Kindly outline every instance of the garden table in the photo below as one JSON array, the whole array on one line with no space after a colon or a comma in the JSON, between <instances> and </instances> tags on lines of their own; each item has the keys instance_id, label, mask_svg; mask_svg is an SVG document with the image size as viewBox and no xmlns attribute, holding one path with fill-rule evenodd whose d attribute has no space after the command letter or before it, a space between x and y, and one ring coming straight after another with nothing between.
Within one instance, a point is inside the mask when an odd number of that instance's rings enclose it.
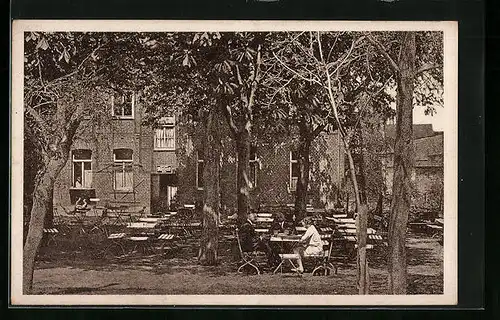
<instances>
[{"instance_id":1,"label":"garden table","mask_svg":"<svg viewBox=\"0 0 500 320\"><path fill-rule=\"evenodd\" d=\"M130 207L127 205L112 205L107 207L107 215L108 219L113 220L114 220L111 224L113 225L118 224L122 224L125 222L123 218L127 217L129 221L132 221L132 216L131 212L128 211Z\"/></svg>"},{"instance_id":2,"label":"garden table","mask_svg":"<svg viewBox=\"0 0 500 320\"><path fill-rule=\"evenodd\" d=\"M258 218L270 218L272 217L272 213L258 213L256 214Z\"/></svg>"},{"instance_id":3,"label":"garden table","mask_svg":"<svg viewBox=\"0 0 500 320\"><path fill-rule=\"evenodd\" d=\"M332 213L331 218L335 218L339 219L343 218L347 218L347 214L333 214ZM326 217L329 218L331 217Z\"/></svg>"},{"instance_id":4,"label":"garden table","mask_svg":"<svg viewBox=\"0 0 500 320\"><path fill-rule=\"evenodd\" d=\"M258 228L254 229L255 232L260 233L268 233L269 231L269 229L265 228Z\"/></svg>"},{"instance_id":5,"label":"garden table","mask_svg":"<svg viewBox=\"0 0 500 320\"><path fill-rule=\"evenodd\" d=\"M347 228L343 229L339 229L340 232L346 234L356 234L357 232L358 231L354 228ZM367 228L367 234L375 234L376 232L375 230L371 228Z\"/></svg>"},{"instance_id":6,"label":"garden table","mask_svg":"<svg viewBox=\"0 0 500 320\"><path fill-rule=\"evenodd\" d=\"M152 217L145 217L143 218L139 218L138 222L153 223L160 223L164 221L168 220L168 218Z\"/></svg>"},{"instance_id":7,"label":"garden table","mask_svg":"<svg viewBox=\"0 0 500 320\"><path fill-rule=\"evenodd\" d=\"M278 235L276 236L272 236L269 241L273 242L280 243L282 247L282 252L284 243L291 243L295 245L299 243L301 239L301 235ZM278 270L282 270L284 262L288 262L294 269L298 269L293 262L293 260L297 260L299 257L299 255L294 253L284 253L279 255L281 259L280 263L273 272L274 275ZM323 235L322 240L323 246L327 246L330 244L328 240L323 240L329 238L329 235Z\"/></svg>"},{"instance_id":8,"label":"garden table","mask_svg":"<svg viewBox=\"0 0 500 320\"><path fill-rule=\"evenodd\" d=\"M349 223L355 223L355 219L351 218L334 218L334 221L339 224L344 223L344 224Z\"/></svg>"},{"instance_id":9,"label":"garden table","mask_svg":"<svg viewBox=\"0 0 500 320\"><path fill-rule=\"evenodd\" d=\"M348 224L338 224L337 227L339 229L356 229L356 225L354 224L350 223Z\"/></svg>"},{"instance_id":10,"label":"garden table","mask_svg":"<svg viewBox=\"0 0 500 320\"><path fill-rule=\"evenodd\" d=\"M272 236L270 239L271 242L280 243L282 252L284 252L284 243L291 243L295 245L299 243L301 239L301 236L289 235L278 235L276 236ZM299 258L298 254L292 253L283 253L279 254L281 261L279 265L274 269L273 274L275 274L279 269L282 273L283 265L286 261L293 267L291 268L298 269L293 262L293 260L297 260Z\"/></svg>"},{"instance_id":11,"label":"garden table","mask_svg":"<svg viewBox=\"0 0 500 320\"><path fill-rule=\"evenodd\" d=\"M158 223L159 222L131 222L127 224L127 228L132 229L153 229L157 227Z\"/></svg>"}]
</instances>

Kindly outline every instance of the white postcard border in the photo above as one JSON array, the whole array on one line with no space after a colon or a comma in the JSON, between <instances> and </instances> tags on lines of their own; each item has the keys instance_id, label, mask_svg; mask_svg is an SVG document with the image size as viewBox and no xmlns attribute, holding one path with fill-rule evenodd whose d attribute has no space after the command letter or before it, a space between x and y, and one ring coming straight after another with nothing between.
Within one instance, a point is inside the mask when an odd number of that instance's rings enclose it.
<instances>
[{"instance_id":1,"label":"white postcard border","mask_svg":"<svg viewBox=\"0 0 500 320\"><path fill-rule=\"evenodd\" d=\"M222 21L154 20L14 20L12 26L12 93L11 132L11 256L11 305L18 305L194 305L229 305L292 306L296 305L309 306L370 305L374 306L409 305L455 305L458 300L458 266L457 262L458 250L457 230L458 224L458 23L454 21L431 22L427 21L390 22L378 21ZM334 31L338 30L351 31L444 31L444 97L445 105L444 109L446 121L444 139L444 226L444 293L440 295L408 295L404 296L384 295L370 295L366 296L352 295L237 295L22 295L23 204L23 102L24 82L23 69L24 61L23 48L25 31L121 31L126 32L155 31L239 31L298 31L323 30Z\"/></svg>"}]
</instances>

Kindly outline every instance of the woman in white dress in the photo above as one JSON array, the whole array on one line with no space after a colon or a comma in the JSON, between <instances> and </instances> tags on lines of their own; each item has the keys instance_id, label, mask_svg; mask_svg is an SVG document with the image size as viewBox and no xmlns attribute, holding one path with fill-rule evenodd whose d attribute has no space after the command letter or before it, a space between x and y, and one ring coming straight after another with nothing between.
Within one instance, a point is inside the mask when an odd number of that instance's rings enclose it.
<instances>
[{"instance_id":1,"label":"woman in white dress","mask_svg":"<svg viewBox=\"0 0 500 320\"><path fill-rule=\"evenodd\" d=\"M302 222L307 229L305 233L301 238L298 246L294 249L294 253L298 254L298 267L295 271L302 273L304 270L302 261L302 257L307 256L316 256L320 255L323 251L323 244L320 235L318 231L312 223L312 221L309 217L305 217Z\"/></svg>"}]
</instances>

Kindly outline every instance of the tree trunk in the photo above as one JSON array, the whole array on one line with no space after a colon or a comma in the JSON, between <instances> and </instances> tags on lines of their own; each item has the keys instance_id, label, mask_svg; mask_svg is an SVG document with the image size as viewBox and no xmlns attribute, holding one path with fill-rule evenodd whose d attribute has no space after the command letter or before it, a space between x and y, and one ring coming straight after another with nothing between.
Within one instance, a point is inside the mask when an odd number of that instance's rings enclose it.
<instances>
[{"instance_id":1,"label":"tree trunk","mask_svg":"<svg viewBox=\"0 0 500 320\"><path fill-rule=\"evenodd\" d=\"M32 290L35 259L38 252L43 235L43 231L46 214L52 206L53 199L52 197L55 180L66 163L68 155L64 153L62 157L54 158L49 159L46 164L45 170L41 172L41 176L38 183L35 188L28 232L23 250L23 290L24 294L30 294Z\"/></svg>"},{"instance_id":2,"label":"tree trunk","mask_svg":"<svg viewBox=\"0 0 500 320\"><path fill-rule=\"evenodd\" d=\"M354 161L350 147L343 136L343 140L348 160L350 174L355 196L356 210L357 213L356 218L357 240L358 249L357 254L358 290L359 294L369 294L369 278L368 273L369 273L367 257L366 256L367 221L368 210L366 204L361 202L361 198L356 175Z\"/></svg>"},{"instance_id":3,"label":"tree trunk","mask_svg":"<svg viewBox=\"0 0 500 320\"><path fill-rule=\"evenodd\" d=\"M367 197L366 184L365 168L364 153L364 147L363 130L362 126L359 130L359 161L358 165L359 171L359 181L360 193L361 203L367 203L368 201Z\"/></svg>"},{"instance_id":4,"label":"tree trunk","mask_svg":"<svg viewBox=\"0 0 500 320\"><path fill-rule=\"evenodd\" d=\"M220 160L220 152L219 121L214 111L211 111L208 117L206 128L205 154L206 164L203 172L205 184L204 188L203 215L203 227L199 252L198 257L199 262L204 265L216 265L218 253L218 220L220 208L220 186L219 182Z\"/></svg>"},{"instance_id":5,"label":"tree trunk","mask_svg":"<svg viewBox=\"0 0 500 320\"><path fill-rule=\"evenodd\" d=\"M354 161L352 155L352 153L349 146L346 145L346 152L348 159L349 169L349 173L351 177L351 181L353 185L355 200L356 208L355 206L355 211L358 212L361 204L361 200L358 183L356 174L355 169Z\"/></svg>"},{"instance_id":6,"label":"tree trunk","mask_svg":"<svg viewBox=\"0 0 500 320\"><path fill-rule=\"evenodd\" d=\"M375 214L382 218L383 214L383 195L381 191L379 191L378 196L377 205L375 210Z\"/></svg>"},{"instance_id":7,"label":"tree trunk","mask_svg":"<svg viewBox=\"0 0 500 320\"><path fill-rule=\"evenodd\" d=\"M241 224L246 221L249 210L249 200L250 184L248 176L249 163L250 143L250 134L248 130L242 129L236 136L237 162L237 198L238 220Z\"/></svg>"},{"instance_id":8,"label":"tree trunk","mask_svg":"<svg viewBox=\"0 0 500 320\"><path fill-rule=\"evenodd\" d=\"M369 294L369 277L368 262L366 253L367 235L368 209L367 203L362 203L359 208L358 213L356 227L357 225L358 248L357 259L358 269L358 274L359 294Z\"/></svg>"},{"instance_id":9,"label":"tree trunk","mask_svg":"<svg viewBox=\"0 0 500 320\"><path fill-rule=\"evenodd\" d=\"M51 201L48 205L44 223L44 227L47 228L52 228L54 225L54 216L53 201ZM53 200L53 196L54 188L51 188L49 192L50 192L49 198Z\"/></svg>"},{"instance_id":10,"label":"tree trunk","mask_svg":"<svg viewBox=\"0 0 500 320\"><path fill-rule=\"evenodd\" d=\"M396 133L394 151L394 160L393 195L392 200L388 234L389 250L389 259L388 263L389 275L389 290L391 294L406 294L407 286L406 253L405 244L408 215L411 203L411 174L413 166L413 144L412 129L413 119L412 115L413 107L412 101L413 99L415 64L415 32L405 32L399 62L399 73L397 90L396 107L397 116L396 123Z\"/></svg>"},{"instance_id":11,"label":"tree trunk","mask_svg":"<svg viewBox=\"0 0 500 320\"><path fill-rule=\"evenodd\" d=\"M310 170L310 150L311 142L306 138L301 138L298 150L298 154L299 176L296 187L295 208L296 221L301 221L305 216L308 197L309 176Z\"/></svg>"}]
</instances>

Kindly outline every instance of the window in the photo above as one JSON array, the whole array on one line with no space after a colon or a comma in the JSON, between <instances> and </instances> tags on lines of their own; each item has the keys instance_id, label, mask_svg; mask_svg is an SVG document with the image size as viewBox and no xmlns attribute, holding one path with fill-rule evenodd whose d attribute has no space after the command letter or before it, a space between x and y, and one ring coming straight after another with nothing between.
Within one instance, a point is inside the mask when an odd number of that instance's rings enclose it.
<instances>
[{"instance_id":1,"label":"window","mask_svg":"<svg viewBox=\"0 0 500 320\"><path fill-rule=\"evenodd\" d=\"M113 109L112 107L113 116L120 118L125 118L131 119L133 118L134 104L134 94L131 92L127 92L121 93L115 92L112 98L112 103Z\"/></svg>"},{"instance_id":2,"label":"window","mask_svg":"<svg viewBox=\"0 0 500 320\"><path fill-rule=\"evenodd\" d=\"M291 150L290 155L290 191L296 191L297 181L299 177L299 169L298 156L296 152Z\"/></svg>"},{"instance_id":3,"label":"window","mask_svg":"<svg viewBox=\"0 0 500 320\"><path fill-rule=\"evenodd\" d=\"M172 116L167 118L160 119L160 126L155 129L154 144L154 150L175 150L175 120Z\"/></svg>"},{"instance_id":4,"label":"window","mask_svg":"<svg viewBox=\"0 0 500 320\"><path fill-rule=\"evenodd\" d=\"M72 152L73 172L72 187L77 188L91 188L92 182L92 150L75 150Z\"/></svg>"},{"instance_id":5,"label":"window","mask_svg":"<svg viewBox=\"0 0 500 320\"><path fill-rule=\"evenodd\" d=\"M257 186L257 180L259 165L259 160L257 156L257 151L256 146L251 145L250 149L249 166L249 177L250 187L252 188L256 188Z\"/></svg>"},{"instance_id":6,"label":"window","mask_svg":"<svg viewBox=\"0 0 500 320\"><path fill-rule=\"evenodd\" d=\"M133 151L130 149L116 149L113 151L114 169L114 189L121 191L129 191L133 190Z\"/></svg>"},{"instance_id":7,"label":"window","mask_svg":"<svg viewBox=\"0 0 500 320\"><path fill-rule=\"evenodd\" d=\"M204 160L203 153L202 151L198 151L197 154L197 164L196 177L196 181L197 189L199 190L203 190L204 184L203 176L204 166Z\"/></svg>"}]
</instances>

